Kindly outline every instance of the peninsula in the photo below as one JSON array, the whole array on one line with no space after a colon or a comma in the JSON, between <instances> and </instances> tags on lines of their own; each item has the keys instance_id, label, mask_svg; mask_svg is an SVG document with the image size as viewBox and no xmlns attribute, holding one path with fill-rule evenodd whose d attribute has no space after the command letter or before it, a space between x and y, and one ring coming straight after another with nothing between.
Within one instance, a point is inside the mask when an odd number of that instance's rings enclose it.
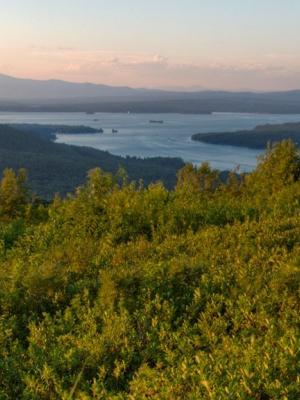
<instances>
[{"instance_id":1,"label":"peninsula","mask_svg":"<svg viewBox=\"0 0 300 400\"><path fill-rule=\"evenodd\" d=\"M219 145L226 145L244 147L255 149L264 149L269 142L273 143L288 139L292 139L296 144L300 143L300 122L295 123L290 123L271 125L273 124L260 125L251 130L242 130L234 132L201 133L195 134L192 136L192 140Z\"/></svg>"}]
</instances>

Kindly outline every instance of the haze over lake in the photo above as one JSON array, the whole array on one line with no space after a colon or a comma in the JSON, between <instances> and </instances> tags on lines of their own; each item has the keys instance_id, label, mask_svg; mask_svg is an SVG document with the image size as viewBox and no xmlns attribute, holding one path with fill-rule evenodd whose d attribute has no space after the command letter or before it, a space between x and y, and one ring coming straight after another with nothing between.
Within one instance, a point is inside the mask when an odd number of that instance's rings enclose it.
<instances>
[{"instance_id":1,"label":"haze over lake","mask_svg":"<svg viewBox=\"0 0 300 400\"><path fill-rule=\"evenodd\" d=\"M122 156L151 157L159 156L170 157L181 157L184 161L198 164L206 160L214 167L222 170L235 168L239 164L242 171L248 171L255 167L257 158L261 151L231 146L213 145L191 141L190 136L196 133L231 131L245 129L251 129L258 125L269 123L273 124L289 122L300 122L300 115L275 115L216 113L209 115L157 114L135 114L97 113L90 115L83 113L26 113L0 112L0 123L26 123L49 124L82 125L104 129L104 134L58 135L57 142L82 146L87 146L108 151L113 154ZM155 124L148 122L152 120L163 120L164 124ZM117 129L118 133L112 133L112 129Z\"/></svg>"}]
</instances>

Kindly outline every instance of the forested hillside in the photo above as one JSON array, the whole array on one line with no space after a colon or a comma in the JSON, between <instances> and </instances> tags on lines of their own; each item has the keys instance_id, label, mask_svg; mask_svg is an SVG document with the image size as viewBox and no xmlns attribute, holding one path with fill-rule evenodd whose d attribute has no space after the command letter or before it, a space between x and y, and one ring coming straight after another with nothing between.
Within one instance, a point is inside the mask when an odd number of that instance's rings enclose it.
<instances>
[{"instance_id":1,"label":"forested hillside","mask_svg":"<svg viewBox=\"0 0 300 400\"><path fill-rule=\"evenodd\" d=\"M118 177L94 168L90 173L87 182L77 190L75 195L64 199L57 197L47 206L33 198L27 189L25 171L6 170L0 185L0 399L191 399L300 399L300 157L294 144L287 140L268 150L252 173L237 179L235 173L229 176L227 184L220 182L218 173L205 164L198 168L188 165L179 172L176 189L169 191L160 183L145 186L128 183L123 173Z\"/></svg>"},{"instance_id":2,"label":"forested hillside","mask_svg":"<svg viewBox=\"0 0 300 400\"><path fill-rule=\"evenodd\" d=\"M24 168L28 169L30 187L41 197L48 200L56 193L66 195L84 182L88 171L93 168L98 167L102 168L109 172L116 173L120 167L125 168L130 179L138 181L142 179L147 184L155 181L162 180L166 186L170 188L176 184L176 173L184 164L182 160L177 158L166 158L160 157L143 159L132 157L125 158L113 155L107 152L86 147L82 147L53 143L53 126L49 131L49 125L44 126L40 125L23 124L11 126L0 124L0 173L7 167L15 169ZM64 129L64 133L71 129L73 133L76 127L56 126Z\"/></svg>"}]
</instances>

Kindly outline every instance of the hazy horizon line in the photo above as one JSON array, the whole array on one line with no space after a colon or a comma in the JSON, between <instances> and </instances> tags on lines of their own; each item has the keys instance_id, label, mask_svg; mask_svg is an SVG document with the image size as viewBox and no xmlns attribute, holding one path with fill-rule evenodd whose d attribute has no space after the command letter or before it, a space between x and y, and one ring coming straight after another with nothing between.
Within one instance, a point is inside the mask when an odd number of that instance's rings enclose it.
<instances>
[{"instance_id":1,"label":"hazy horizon line","mask_svg":"<svg viewBox=\"0 0 300 400\"><path fill-rule=\"evenodd\" d=\"M128 84L120 85L115 84L111 83L98 82L91 80L72 80L64 79L56 77L38 78L22 76L18 76L0 71L0 76L19 80L26 80L40 82L61 82L73 84L85 84L103 86L113 87L118 88L126 88L138 90L151 90L177 92L218 92L241 93L247 92L250 93L265 93L288 92L299 91L300 87L296 87L292 89L287 89L277 88L265 90L260 89L250 88L229 89L220 87L216 88L210 87L206 87L202 85L176 86L169 85L163 86L137 86Z\"/></svg>"}]
</instances>

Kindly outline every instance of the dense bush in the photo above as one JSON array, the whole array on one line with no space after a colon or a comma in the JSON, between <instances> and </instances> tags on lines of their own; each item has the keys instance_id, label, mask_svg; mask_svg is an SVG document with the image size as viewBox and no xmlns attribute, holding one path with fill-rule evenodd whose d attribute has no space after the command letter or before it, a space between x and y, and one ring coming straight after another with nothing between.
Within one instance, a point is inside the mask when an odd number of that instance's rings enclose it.
<instances>
[{"instance_id":1,"label":"dense bush","mask_svg":"<svg viewBox=\"0 0 300 400\"><path fill-rule=\"evenodd\" d=\"M122 174L114 176L97 169L90 172L86 185L79 188L74 196L63 199L57 196L49 206L31 198L26 188L24 172L6 171L0 186L0 399L283 399L300 399L300 187L299 176L300 160L295 146L290 142L283 142L267 151L252 174L237 179L235 174L230 175L227 184L220 182L218 173L205 164L200 167L187 166L179 173L176 189L169 191L160 183L145 187L126 182Z\"/></svg>"}]
</instances>

